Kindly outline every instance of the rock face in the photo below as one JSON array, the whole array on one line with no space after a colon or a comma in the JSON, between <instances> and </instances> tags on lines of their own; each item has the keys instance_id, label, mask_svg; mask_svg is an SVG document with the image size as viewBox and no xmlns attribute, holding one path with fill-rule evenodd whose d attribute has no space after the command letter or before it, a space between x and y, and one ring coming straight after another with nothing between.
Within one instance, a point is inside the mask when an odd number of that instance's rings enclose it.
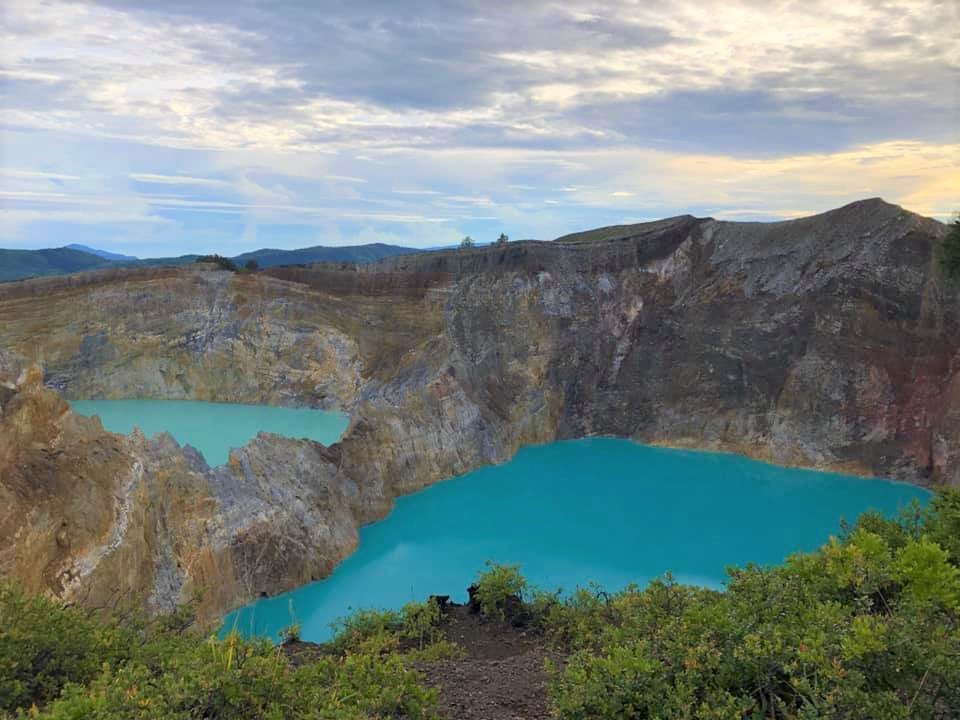
<instances>
[{"instance_id":1,"label":"rock face","mask_svg":"<svg viewBox=\"0 0 960 720\"><path fill-rule=\"evenodd\" d=\"M98 420L75 415L58 395L42 386L40 371L34 367L3 387L0 438L0 573L34 592L44 592L98 609L145 605L150 611L167 610L203 590L201 610L212 616L240 598L254 597L262 587L296 585L327 574L355 545L361 495L338 475L323 446L263 434L233 454L229 464L211 471L196 452L181 447L166 433L147 440L139 432L127 437L105 432Z\"/></svg>"},{"instance_id":2,"label":"rock face","mask_svg":"<svg viewBox=\"0 0 960 720\"><path fill-rule=\"evenodd\" d=\"M506 461L521 445L602 433L677 446L733 451L782 463L904 479L923 484L960 484L960 292L938 276L933 253L947 227L875 199L784 224L731 223L685 217L576 235L551 243L523 242L500 247L399 256L360 268L323 265L238 276L203 268L102 273L0 286L0 368L11 376L33 363L43 364L46 384L71 397L176 397L336 407L353 411L344 439L332 447L262 435L215 469L168 437L116 436L70 413L33 370L3 392L0 449L0 540L0 571L36 588L93 604L131 597L158 609L203 588L205 608L215 613L266 592L277 592L326 574L355 547L357 526L384 516L396 496L488 463ZM95 472L94 451L110 458L107 472Z\"/></svg>"},{"instance_id":3,"label":"rock face","mask_svg":"<svg viewBox=\"0 0 960 720\"><path fill-rule=\"evenodd\" d=\"M337 324L337 307L325 308L334 318L319 317L315 301L294 285L195 266L159 271L104 271L77 277L6 284L0 286L0 337L9 367L35 361L46 369L46 383L71 398L99 398L148 397L341 407L349 405L360 386L358 346Z\"/></svg>"}]
</instances>

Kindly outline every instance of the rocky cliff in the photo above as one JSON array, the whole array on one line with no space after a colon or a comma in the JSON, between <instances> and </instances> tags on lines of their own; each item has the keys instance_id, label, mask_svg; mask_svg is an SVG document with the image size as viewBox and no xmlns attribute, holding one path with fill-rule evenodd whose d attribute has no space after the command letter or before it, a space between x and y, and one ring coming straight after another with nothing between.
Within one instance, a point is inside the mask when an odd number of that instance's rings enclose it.
<instances>
[{"instance_id":1,"label":"rocky cliff","mask_svg":"<svg viewBox=\"0 0 960 720\"><path fill-rule=\"evenodd\" d=\"M960 484L960 291L941 282L933 254L946 226L874 199L814 217L780 223L731 223L685 217L570 236L559 241L400 256L362 267L322 265L238 276L204 267L102 273L0 286L0 369L8 375L0 426L1 537L0 571L32 586L94 604L132 597L161 608L201 588L211 612L324 575L354 548L357 526L386 514L395 496L487 463L505 461L523 444L602 433L671 445L733 451L781 463L900 478L924 484ZM122 438L74 416L28 366L42 364L45 384L69 397L168 397L335 407L352 411L351 425L341 442L331 448L264 435L232 454L229 464L213 469L167 436Z\"/></svg>"},{"instance_id":2,"label":"rocky cliff","mask_svg":"<svg viewBox=\"0 0 960 720\"><path fill-rule=\"evenodd\" d=\"M146 440L139 432L127 437L105 432L98 420L75 415L58 395L42 386L37 368L24 371L16 383L5 382L0 393L0 538L0 577L11 578L33 592L43 592L94 608L168 610L202 592L201 611L211 616L241 599L256 596L264 587L297 585L328 574L355 545L361 498L352 485L337 473L324 447L264 434L233 454L229 464L212 470L193 449L179 447L167 433Z\"/></svg>"}]
</instances>

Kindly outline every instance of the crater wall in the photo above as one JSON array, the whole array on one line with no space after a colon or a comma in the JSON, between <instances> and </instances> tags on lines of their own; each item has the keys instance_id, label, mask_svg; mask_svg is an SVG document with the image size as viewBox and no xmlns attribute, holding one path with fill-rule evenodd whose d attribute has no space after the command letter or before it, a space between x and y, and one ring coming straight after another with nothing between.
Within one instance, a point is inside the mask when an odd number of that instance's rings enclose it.
<instances>
[{"instance_id":1,"label":"crater wall","mask_svg":"<svg viewBox=\"0 0 960 720\"><path fill-rule=\"evenodd\" d=\"M521 445L591 435L612 435L667 445L729 451L786 464L897 478L925 485L960 484L960 290L941 281L933 255L946 226L872 199L814 217L782 223L727 223L687 216L538 243L406 255L365 266L321 265L237 276L207 267L103 273L0 286L0 373L6 376L0 423L1 534L0 571L32 587L94 605L134 600L161 609L204 589L206 610L213 615L265 592L277 592L327 574L355 546L358 526L386 515L396 496L486 464L507 461ZM168 437L116 436L70 413L56 392L68 397L161 397L333 407L352 411L351 426L332 448L263 434L215 469Z\"/></svg>"}]
</instances>

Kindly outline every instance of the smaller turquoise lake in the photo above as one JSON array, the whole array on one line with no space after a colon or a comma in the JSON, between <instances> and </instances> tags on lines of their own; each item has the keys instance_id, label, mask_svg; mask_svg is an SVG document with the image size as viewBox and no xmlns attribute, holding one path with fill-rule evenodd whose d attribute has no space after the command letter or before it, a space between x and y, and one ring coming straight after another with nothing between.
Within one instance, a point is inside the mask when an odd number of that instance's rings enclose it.
<instances>
[{"instance_id":1,"label":"smaller turquoise lake","mask_svg":"<svg viewBox=\"0 0 960 720\"><path fill-rule=\"evenodd\" d=\"M169 432L181 445L188 444L199 450L210 466L227 463L230 449L243 446L261 431L294 438L308 438L328 445L338 441L348 424L348 415L339 412L311 409L194 401L131 399L127 400L87 400L70 402L72 409L85 416L98 415L105 428L113 432L128 434L138 425L147 436L160 432Z\"/></svg>"},{"instance_id":2,"label":"smaller turquoise lake","mask_svg":"<svg viewBox=\"0 0 960 720\"><path fill-rule=\"evenodd\" d=\"M773 466L732 455L653 448L624 440L597 438L523 448L509 464L484 468L399 499L387 519L361 529L359 547L329 578L244 607L225 617L224 632L235 627L244 635L277 638L279 631L298 621L303 639L320 642L330 638L330 622L360 608L398 609L408 602L441 593L464 603L467 588L487 560L520 565L526 578L541 588L571 590L595 581L612 591L633 582L641 586L669 571L681 582L721 589L727 565L778 564L794 551L813 550L838 533L841 518L852 520L869 508L891 515L915 499L926 502L929 492L906 484Z\"/></svg>"}]
</instances>

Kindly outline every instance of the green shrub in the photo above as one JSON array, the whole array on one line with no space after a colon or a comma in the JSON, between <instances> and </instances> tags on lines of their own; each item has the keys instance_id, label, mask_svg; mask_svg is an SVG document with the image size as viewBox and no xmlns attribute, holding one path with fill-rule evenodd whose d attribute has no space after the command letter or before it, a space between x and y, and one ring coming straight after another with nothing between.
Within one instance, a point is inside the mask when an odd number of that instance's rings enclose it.
<instances>
[{"instance_id":1,"label":"green shrub","mask_svg":"<svg viewBox=\"0 0 960 720\"><path fill-rule=\"evenodd\" d=\"M403 619L403 633L406 638L417 640L419 649L423 650L425 646L433 643L441 637L440 626L442 615L439 603L432 597L426 603L410 603L403 607L401 614Z\"/></svg>"},{"instance_id":2,"label":"green shrub","mask_svg":"<svg viewBox=\"0 0 960 720\"><path fill-rule=\"evenodd\" d=\"M522 599L527 588L527 583L521 573L518 565L501 565L487 561L485 571L480 572L474 586L476 598L479 604L482 614L488 617L498 617L503 618L505 609L509 600L513 598Z\"/></svg>"},{"instance_id":3,"label":"green shrub","mask_svg":"<svg viewBox=\"0 0 960 720\"><path fill-rule=\"evenodd\" d=\"M100 672L103 665L112 665L125 657L129 649L130 638L114 623L98 622L76 609L65 608L43 597L27 597L10 585L0 585L0 713L36 705L41 706L57 696L67 683L88 683Z\"/></svg>"},{"instance_id":4,"label":"green shrub","mask_svg":"<svg viewBox=\"0 0 960 720\"><path fill-rule=\"evenodd\" d=\"M329 658L302 666L294 675L293 681L306 690L301 705L311 712L299 717L340 719L353 718L353 714L337 714L346 711L357 714L357 718L407 718L411 720L424 720L436 718L437 690L422 685L422 675L408 667L403 658L397 655L383 656L367 653L350 653L341 659Z\"/></svg>"},{"instance_id":5,"label":"green shrub","mask_svg":"<svg viewBox=\"0 0 960 720\"><path fill-rule=\"evenodd\" d=\"M415 662L435 662L440 660L464 657L465 653L464 649L456 643L440 637L420 648L412 650L408 650L401 655L406 659Z\"/></svg>"},{"instance_id":6,"label":"green shrub","mask_svg":"<svg viewBox=\"0 0 960 720\"><path fill-rule=\"evenodd\" d=\"M556 709L561 717L582 720L596 720L600 718L633 718L672 717L666 714L665 700L670 696L669 688L662 679L665 675L661 666L635 646L614 646L602 655L579 654L574 656L562 674L554 674L552 690Z\"/></svg>"},{"instance_id":7,"label":"green shrub","mask_svg":"<svg viewBox=\"0 0 960 720\"><path fill-rule=\"evenodd\" d=\"M158 616L153 622L153 629L160 633L169 633L178 634L188 632L194 625L196 621L196 612L199 601L199 597L194 600L177 607L171 612Z\"/></svg>"},{"instance_id":8,"label":"green shrub","mask_svg":"<svg viewBox=\"0 0 960 720\"><path fill-rule=\"evenodd\" d=\"M960 565L960 489L954 488L943 488L932 499L924 515L922 532L948 552L951 562L955 565Z\"/></svg>"},{"instance_id":9,"label":"green shrub","mask_svg":"<svg viewBox=\"0 0 960 720\"><path fill-rule=\"evenodd\" d=\"M462 652L458 646L443 639L441 626L442 612L437 601L432 598L423 603L409 603L399 612L388 610L360 610L347 617L339 619L333 625L334 637L329 646L338 654L357 653L380 655L391 653L406 654L409 659L428 660L457 656ZM412 640L415 644L415 650L409 650Z\"/></svg>"},{"instance_id":10,"label":"green shrub","mask_svg":"<svg viewBox=\"0 0 960 720\"><path fill-rule=\"evenodd\" d=\"M389 639L396 641L404 626L404 619L400 613L390 610L360 610L344 618L340 618L331 625L334 635L331 645L340 653L358 649L365 643L374 640L382 642Z\"/></svg>"},{"instance_id":11,"label":"green shrub","mask_svg":"<svg viewBox=\"0 0 960 720\"><path fill-rule=\"evenodd\" d=\"M147 623L138 622L127 628L41 598L28 597L8 586L1 586L0 601L0 718L19 711L50 720L193 720L200 717L225 720L290 718L344 720L396 717L428 719L436 716L436 691L426 688L404 654L384 652L395 649L401 631L427 630L436 615L426 603L402 621L398 613L362 613L343 623L350 650L343 655L322 657L295 669L280 648L264 640L249 641L232 632L226 638L204 637L192 630L193 610L189 607ZM423 649L439 659L452 651L448 644L437 643Z\"/></svg>"},{"instance_id":12,"label":"green shrub","mask_svg":"<svg viewBox=\"0 0 960 720\"><path fill-rule=\"evenodd\" d=\"M281 644L300 641L301 637L301 625L298 623L293 623L280 631Z\"/></svg>"},{"instance_id":13,"label":"green shrub","mask_svg":"<svg viewBox=\"0 0 960 720\"><path fill-rule=\"evenodd\" d=\"M233 633L223 640L184 636L151 637L146 644L155 646L146 658L138 655L127 661L105 669L86 685L72 684L39 717L52 719L117 720L135 717L141 720L193 720L197 718L216 718L220 720L268 720L285 718L361 720L376 717L435 718L436 692L423 686L420 674L410 669L401 655L383 656L379 653L352 652L340 657L322 657L294 669L280 649L265 641L246 641Z\"/></svg>"}]
</instances>

